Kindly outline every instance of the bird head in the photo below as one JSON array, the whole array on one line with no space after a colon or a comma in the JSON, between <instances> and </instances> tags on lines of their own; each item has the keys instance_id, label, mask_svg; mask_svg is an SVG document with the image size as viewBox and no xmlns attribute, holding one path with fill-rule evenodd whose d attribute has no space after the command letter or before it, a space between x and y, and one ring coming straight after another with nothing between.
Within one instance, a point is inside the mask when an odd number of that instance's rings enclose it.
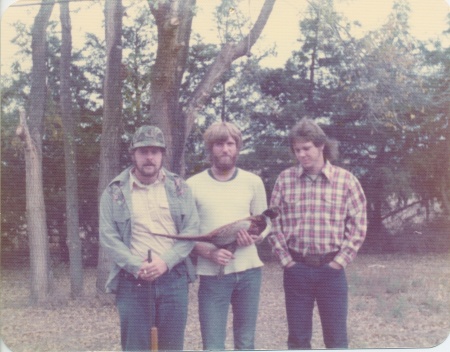
<instances>
[{"instance_id":1,"label":"bird head","mask_svg":"<svg viewBox=\"0 0 450 352\"><path fill-rule=\"evenodd\" d=\"M269 208L265 210L262 214L267 217L271 219L273 219L277 217L280 213L280 208L278 206L274 206L276 207Z\"/></svg>"}]
</instances>

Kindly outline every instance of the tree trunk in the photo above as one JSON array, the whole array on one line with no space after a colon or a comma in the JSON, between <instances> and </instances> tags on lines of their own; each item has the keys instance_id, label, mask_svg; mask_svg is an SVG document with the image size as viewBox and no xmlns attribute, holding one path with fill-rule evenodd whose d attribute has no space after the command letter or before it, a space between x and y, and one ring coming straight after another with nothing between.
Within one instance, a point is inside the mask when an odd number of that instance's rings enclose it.
<instances>
[{"instance_id":1,"label":"tree trunk","mask_svg":"<svg viewBox=\"0 0 450 352\"><path fill-rule=\"evenodd\" d=\"M29 236L31 283L31 293L30 297L32 305L46 302L50 288L49 248L43 185L42 168L42 150L43 122L45 110L47 66L46 67L47 51L46 29L53 7L52 1L46 0L35 17L32 33L32 63L30 97L28 124L24 112L21 113L19 126L17 133L24 142L26 170L26 207L27 231Z\"/></svg>"},{"instance_id":2,"label":"tree trunk","mask_svg":"<svg viewBox=\"0 0 450 352\"><path fill-rule=\"evenodd\" d=\"M157 53L151 79L151 119L150 123L160 127L164 134L168 148L166 152L166 167L176 172L180 172L182 163L182 152L185 141L186 122L181 113L179 102L179 95L181 80L185 70L189 49L189 42L196 0L175 0L177 1L149 2L152 14L154 15L158 31L158 44Z\"/></svg>"},{"instance_id":3,"label":"tree trunk","mask_svg":"<svg viewBox=\"0 0 450 352\"><path fill-rule=\"evenodd\" d=\"M104 85L104 96L103 119L100 149L100 170L98 192L98 198L112 179L120 172L120 161L122 121L122 83L120 75L122 56L122 23L123 9L121 0L105 0L105 14L106 30L105 34L107 55L106 56L106 67ZM106 280L112 263L104 251L100 246L98 258L97 277L96 287L99 294L104 292Z\"/></svg>"},{"instance_id":4,"label":"tree trunk","mask_svg":"<svg viewBox=\"0 0 450 352\"><path fill-rule=\"evenodd\" d=\"M62 30L60 72L60 99L64 137L64 143L65 168L66 182L66 213L67 235L66 242L69 250L70 270L71 294L72 298L77 298L82 296L83 292L83 277L82 250L79 232L78 188L77 175L76 149L75 134L76 121L72 111L72 107L70 74L72 42L71 31L71 22L69 10L69 3L60 2L60 18Z\"/></svg>"},{"instance_id":5,"label":"tree trunk","mask_svg":"<svg viewBox=\"0 0 450 352\"><path fill-rule=\"evenodd\" d=\"M30 259L31 281L31 291L30 300L33 305L44 303L47 299L50 288L49 251L44 198L42 172L42 147L36 143L30 132L26 119L24 110L20 113L20 124L16 132L23 142L24 147L26 170L26 208L27 230L29 238Z\"/></svg>"},{"instance_id":6,"label":"tree trunk","mask_svg":"<svg viewBox=\"0 0 450 352\"><path fill-rule=\"evenodd\" d=\"M249 34L239 42L225 44L215 60L189 100L183 112L178 100L181 79L184 73L189 47L189 41L193 14L196 2L195 0L178 0L174 1L167 1L149 2L158 28L158 49L151 84L151 100L152 118L151 123L161 128L166 138L168 147L166 165L176 173L184 174L183 165L185 143L196 119L198 111L206 104L214 87L220 80L224 73L228 71L233 61L247 54L260 35L274 6L275 0L266 0L262 7L260 14Z\"/></svg>"}]
</instances>

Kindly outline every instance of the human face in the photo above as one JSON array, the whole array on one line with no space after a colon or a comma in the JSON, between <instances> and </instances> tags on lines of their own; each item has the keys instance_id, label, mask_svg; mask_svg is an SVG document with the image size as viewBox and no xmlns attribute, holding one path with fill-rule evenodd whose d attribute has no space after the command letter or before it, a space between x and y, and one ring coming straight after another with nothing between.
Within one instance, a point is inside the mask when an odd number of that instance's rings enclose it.
<instances>
[{"instance_id":1,"label":"human face","mask_svg":"<svg viewBox=\"0 0 450 352\"><path fill-rule=\"evenodd\" d=\"M316 147L312 141L298 140L293 143L292 148L297 159L302 167L306 173L311 174L319 174L323 167L325 163L323 155L323 151L324 145Z\"/></svg>"},{"instance_id":2,"label":"human face","mask_svg":"<svg viewBox=\"0 0 450 352\"><path fill-rule=\"evenodd\" d=\"M213 145L211 155L212 163L215 168L222 171L227 171L232 169L235 167L238 155L238 150L237 145L234 139L229 135L228 138L224 141L215 142Z\"/></svg>"},{"instance_id":3,"label":"human face","mask_svg":"<svg viewBox=\"0 0 450 352\"><path fill-rule=\"evenodd\" d=\"M138 179L140 181L145 184L150 184L154 182L157 178L160 170L162 166L163 156L163 152L162 148L158 147L149 146L147 147L140 147L135 149L132 155L135 171L135 175Z\"/></svg>"}]
</instances>

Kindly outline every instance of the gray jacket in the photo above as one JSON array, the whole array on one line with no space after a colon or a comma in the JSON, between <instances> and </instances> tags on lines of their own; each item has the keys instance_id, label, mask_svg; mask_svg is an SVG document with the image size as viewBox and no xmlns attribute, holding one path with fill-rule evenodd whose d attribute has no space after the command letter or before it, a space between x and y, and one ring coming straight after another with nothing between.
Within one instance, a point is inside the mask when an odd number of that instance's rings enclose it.
<instances>
[{"instance_id":1,"label":"gray jacket","mask_svg":"<svg viewBox=\"0 0 450 352\"><path fill-rule=\"evenodd\" d=\"M114 263L106 284L106 292L113 293L117 290L119 272L122 268L135 276L141 266L143 260L130 252L131 234L131 220L132 208L130 184L130 166L120 174L110 183L101 196L99 212L100 244L106 251ZM181 177L164 169L166 175L165 187L171 215L179 235L198 234L199 220L194 199L189 187ZM173 247L160 257L167 265L170 271L177 264L185 260L191 282L195 279L195 270L188 256L195 245L194 241L176 241Z\"/></svg>"}]
</instances>

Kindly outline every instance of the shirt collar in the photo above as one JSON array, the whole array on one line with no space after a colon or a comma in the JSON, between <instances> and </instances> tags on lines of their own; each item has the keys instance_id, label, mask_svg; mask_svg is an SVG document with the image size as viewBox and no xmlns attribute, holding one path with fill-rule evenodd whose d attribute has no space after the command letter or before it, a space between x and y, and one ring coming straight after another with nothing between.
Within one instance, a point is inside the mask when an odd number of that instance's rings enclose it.
<instances>
[{"instance_id":1,"label":"shirt collar","mask_svg":"<svg viewBox=\"0 0 450 352\"><path fill-rule=\"evenodd\" d=\"M327 179L331 181L332 177L332 165L330 162L326 161L319 175L323 174ZM297 167L297 175L299 178L306 174L300 164Z\"/></svg>"},{"instance_id":2,"label":"shirt collar","mask_svg":"<svg viewBox=\"0 0 450 352\"><path fill-rule=\"evenodd\" d=\"M207 169L207 171L210 177L220 182L228 182L233 180L237 177L238 171L238 167L236 167L234 172L232 176L228 180L224 181L221 181L217 180L213 173L211 168Z\"/></svg>"},{"instance_id":3,"label":"shirt collar","mask_svg":"<svg viewBox=\"0 0 450 352\"><path fill-rule=\"evenodd\" d=\"M157 178L155 182L149 185L144 184L140 181L137 178L134 173L134 167L130 169L130 187L132 191L135 187L139 189L148 189L150 186L165 182L166 175L163 169L160 170Z\"/></svg>"}]
</instances>

